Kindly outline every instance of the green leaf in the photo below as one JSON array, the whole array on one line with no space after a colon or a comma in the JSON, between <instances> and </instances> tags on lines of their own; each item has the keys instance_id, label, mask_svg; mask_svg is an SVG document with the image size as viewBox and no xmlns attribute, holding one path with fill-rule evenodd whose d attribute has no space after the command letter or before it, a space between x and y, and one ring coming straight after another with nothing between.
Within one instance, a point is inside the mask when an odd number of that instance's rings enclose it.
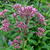
<instances>
[{"instance_id":1,"label":"green leaf","mask_svg":"<svg viewBox=\"0 0 50 50\"><path fill-rule=\"evenodd\" d=\"M48 1L46 0L41 0L42 3L46 3Z\"/></svg>"}]
</instances>

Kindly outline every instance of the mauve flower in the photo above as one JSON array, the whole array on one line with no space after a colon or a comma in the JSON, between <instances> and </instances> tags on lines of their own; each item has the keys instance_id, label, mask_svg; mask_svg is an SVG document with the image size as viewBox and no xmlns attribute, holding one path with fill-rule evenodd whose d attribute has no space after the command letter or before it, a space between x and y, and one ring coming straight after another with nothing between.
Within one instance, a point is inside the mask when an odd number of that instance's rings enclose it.
<instances>
[{"instance_id":1,"label":"mauve flower","mask_svg":"<svg viewBox=\"0 0 50 50\"><path fill-rule=\"evenodd\" d=\"M21 7L21 5L19 4L15 4L13 7L14 9L18 11Z\"/></svg>"},{"instance_id":2,"label":"mauve flower","mask_svg":"<svg viewBox=\"0 0 50 50\"><path fill-rule=\"evenodd\" d=\"M2 12L0 12L0 16L3 16L5 14Z\"/></svg>"},{"instance_id":3,"label":"mauve flower","mask_svg":"<svg viewBox=\"0 0 50 50\"><path fill-rule=\"evenodd\" d=\"M37 16L39 19L39 21L44 22L45 21L45 17L40 13L38 13Z\"/></svg>"},{"instance_id":4,"label":"mauve flower","mask_svg":"<svg viewBox=\"0 0 50 50\"><path fill-rule=\"evenodd\" d=\"M9 29L9 24L6 25L5 23L3 27L2 25L2 30L4 31L8 31Z\"/></svg>"},{"instance_id":5,"label":"mauve flower","mask_svg":"<svg viewBox=\"0 0 50 50\"><path fill-rule=\"evenodd\" d=\"M13 40L14 43L18 43L18 40Z\"/></svg>"},{"instance_id":6,"label":"mauve flower","mask_svg":"<svg viewBox=\"0 0 50 50\"><path fill-rule=\"evenodd\" d=\"M1 25L3 25L3 27L9 27L11 25L9 23L5 23Z\"/></svg>"},{"instance_id":7,"label":"mauve flower","mask_svg":"<svg viewBox=\"0 0 50 50\"><path fill-rule=\"evenodd\" d=\"M4 9L3 12L4 13L8 12L8 10L6 9Z\"/></svg>"},{"instance_id":8,"label":"mauve flower","mask_svg":"<svg viewBox=\"0 0 50 50\"><path fill-rule=\"evenodd\" d=\"M1 27L0 30L6 31L6 32L10 29L7 27Z\"/></svg>"},{"instance_id":9,"label":"mauve flower","mask_svg":"<svg viewBox=\"0 0 50 50\"><path fill-rule=\"evenodd\" d=\"M20 48L20 46L16 45L18 46L13 47L16 48Z\"/></svg>"},{"instance_id":10,"label":"mauve flower","mask_svg":"<svg viewBox=\"0 0 50 50\"><path fill-rule=\"evenodd\" d=\"M34 16L34 14L33 7L31 6L26 6L28 7L23 7L18 11L20 16L23 17L30 17Z\"/></svg>"},{"instance_id":11,"label":"mauve flower","mask_svg":"<svg viewBox=\"0 0 50 50\"><path fill-rule=\"evenodd\" d=\"M12 43L13 41L12 46L14 46L14 48L20 48L20 46L22 42L21 38L22 37L18 36L12 41Z\"/></svg>"},{"instance_id":12,"label":"mauve flower","mask_svg":"<svg viewBox=\"0 0 50 50\"><path fill-rule=\"evenodd\" d=\"M39 36L43 36L43 33L41 32L37 32L35 33Z\"/></svg>"},{"instance_id":13,"label":"mauve flower","mask_svg":"<svg viewBox=\"0 0 50 50\"><path fill-rule=\"evenodd\" d=\"M16 17L17 16L16 13L13 13L13 17Z\"/></svg>"},{"instance_id":14,"label":"mauve flower","mask_svg":"<svg viewBox=\"0 0 50 50\"><path fill-rule=\"evenodd\" d=\"M43 32L44 32L46 31L42 28L40 27L39 26L38 31Z\"/></svg>"},{"instance_id":15,"label":"mauve flower","mask_svg":"<svg viewBox=\"0 0 50 50\"><path fill-rule=\"evenodd\" d=\"M6 31L6 32L10 30L9 27L10 26L5 26L7 25L3 26L0 28L0 30Z\"/></svg>"},{"instance_id":16,"label":"mauve flower","mask_svg":"<svg viewBox=\"0 0 50 50\"><path fill-rule=\"evenodd\" d=\"M36 14L38 18L38 20L41 24L46 25L45 18L41 13L37 12Z\"/></svg>"},{"instance_id":17,"label":"mauve flower","mask_svg":"<svg viewBox=\"0 0 50 50\"><path fill-rule=\"evenodd\" d=\"M1 22L3 26L2 25L1 30L6 31L10 30L9 29L10 24L8 20L6 19L5 19Z\"/></svg>"},{"instance_id":18,"label":"mauve flower","mask_svg":"<svg viewBox=\"0 0 50 50\"><path fill-rule=\"evenodd\" d=\"M39 20L40 22L44 22L46 20L44 18L40 18Z\"/></svg>"},{"instance_id":19,"label":"mauve flower","mask_svg":"<svg viewBox=\"0 0 50 50\"><path fill-rule=\"evenodd\" d=\"M41 13L37 13L37 17L44 17Z\"/></svg>"},{"instance_id":20,"label":"mauve flower","mask_svg":"<svg viewBox=\"0 0 50 50\"><path fill-rule=\"evenodd\" d=\"M0 23L5 24L3 23L8 23L10 22L6 19L5 19Z\"/></svg>"},{"instance_id":21,"label":"mauve flower","mask_svg":"<svg viewBox=\"0 0 50 50\"><path fill-rule=\"evenodd\" d=\"M22 37L18 36L17 35L16 39L20 39Z\"/></svg>"},{"instance_id":22,"label":"mauve flower","mask_svg":"<svg viewBox=\"0 0 50 50\"><path fill-rule=\"evenodd\" d=\"M4 28L5 27L9 27L10 24L8 20L6 19L5 19L1 22Z\"/></svg>"},{"instance_id":23,"label":"mauve flower","mask_svg":"<svg viewBox=\"0 0 50 50\"><path fill-rule=\"evenodd\" d=\"M33 8L33 13L37 14L35 13L39 11L35 8Z\"/></svg>"},{"instance_id":24,"label":"mauve flower","mask_svg":"<svg viewBox=\"0 0 50 50\"><path fill-rule=\"evenodd\" d=\"M41 24L46 25L45 18L38 18L38 20Z\"/></svg>"},{"instance_id":25,"label":"mauve flower","mask_svg":"<svg viewBox=\"0 0 50 50\"><path fill-rule=\"evenodd\" d=\"M21 22L17 24L18 29L19 28L26 29L27 27L27 25L22 22Z\"/></svg>"}]
</instances>

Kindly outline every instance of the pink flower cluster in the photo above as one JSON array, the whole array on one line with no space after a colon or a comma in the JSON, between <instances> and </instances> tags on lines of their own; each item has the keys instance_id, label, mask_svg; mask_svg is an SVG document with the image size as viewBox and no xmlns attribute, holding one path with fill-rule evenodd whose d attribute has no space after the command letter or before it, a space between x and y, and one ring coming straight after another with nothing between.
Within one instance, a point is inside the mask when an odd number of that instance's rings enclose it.
<instances>
[{"instance_id":1,"label":"pink flower cluster","mask_svg":"<svg viewBox=\"0 0 50 50\"><path fill-rule=\"evenodd\" d=\"M22 17L22 18L25 17L27 18L25 19L29 18L29 19L35 15L37 15L38 19L37 20L42 24L46 25L45 21L45 17L40 13L39 13L37 9L32 7L33 6L26 6L24 7L19 4L16 4L12 7L18 11L16 13ZM14 18L16 15L17 14L13 14Z\"/></svg>"},{"instance_id":2,"label":"pink flower cluster","mask_svg":"<svg viewBox=\"0 0 50 50\"><path fill-rule=\"evenodd\" d=\"M18 28L26 29L27 27L27 25L22 22L19 22L17 25Z\"/></svg>"},{"instance_id":3,"label":"pink flower cluster","mask_svg":"<svg viewBox=\"0 0 50 50\"><path fill-rule=\"evenodd\" d=\"M39 26L38 31L43 32L44 32L46 31L42 28L40 27Z\"/></svg>"},{"instance_id":4,"label":"pink flower cluster","mask_svg":"<svg viewBox=\"0 0 50 50\"><path fill-rule=\"evenodd\" d=\"M0 16L3 16L4 14L5 13L9 10L5 9L1 12L0 11Z\"/></svg>"},{"instance_id":5,"label":"pink flower cluster","mask_svg":"<svg viewBox=\"0 0 50 50\"><path fill-rule=\"evenodd\" d=\"M25 18L30 17L34 16L34 15L36 11L36 9L31 6L26 6L28 7L22 7L19 11L19 15L22 17L27 17Z\"/></svg>"},{"instance_id":6,"label":"pink flower cluster","mask_svg":"<svg viewBox=\"0 0 50 50\"><path fill-rule=\"evenodd\" d=\"M13 13L13 17L16 18L17 14L16 16L16 13Z\"/></svg>"},{"instance_id":7,"label":"pink flower cluster","mask_svg":"<svg viewBox=\"0 0 50 50\"><path fill-rule=\"evenodd\" d=\"M7 31L9 30L10 23L9 22L7 19L5 19L1 22L3 26L0 28L0 30Z\"/></svg>"},{"instance_id":8,"label":"pink flower cluster","mask_svg":"<svg viewBox=\"0 0 50 50\"><path fill-rule=\"evenodd\" d=\"M12 7L17 10L18 14L22 17L30 17L34 16L35 12L37 12L37 9L32 7L33 6L29 6L23 7L19 4L16 4Z\"/></svg>"},{"instance_id":9,"label":"pink flower cluster","mask_svg":"<svg viewBox=\"0 0 50 50\"><path fill-rule=\"evenodd\" d=\"M0 16L3 16L5 14L2 12L0 12Z\"/></svg>"},{"instance_id":10,"label":"pink flower cluster","mask_svg":"<svg viewBox=\"0 0 50 50\"><path fill-rule=\"evenodd\" d=\"M39 36L42 36L44 34L42 33L46 31L42 28L40 26L38 29L38 32L35 33Z\"/></svg>"},{"instance_id":11,"label":"pink flower cluster","mask_svg":"<svg viewBox=\"0 0 50 50\"><path fill-rule=\"evenodd\" d=\"M18 11L22 6L20 4L17 4L13 5L13 8Z\"/></svg>"},{"instance_id":12,"label":"pink flower cluster","mask_svg":"<svg viewBox=\"0 0 50 50\"><path fill-rule=\"evenodd\" d=\"M46 25L45 21L45 17L40 13L38 11L37 16L40 23Z\"/></svg>"},{"instance_id":13,"label":"pink flower cluster","mask_svg":"<svg viewBox=\"0 0 50 50\"><path fill-rule=\"evenodd\" d=\"M20 48L20 44L22 43L21 37L19 36L18 36L14 39L16 40L13 40L12 44L14 47L15 48Z\"/></svg>"},{"instance_id":14,"label":"pink flower cluster","mask_svg":"<svg viewBox=\"0 0 50 50\"><path fill-rule=\"evenodd\" d=\"M43 33L41 32L36 32L36 35L41 36L43 36Z\"/></svg>"}]
</instances>

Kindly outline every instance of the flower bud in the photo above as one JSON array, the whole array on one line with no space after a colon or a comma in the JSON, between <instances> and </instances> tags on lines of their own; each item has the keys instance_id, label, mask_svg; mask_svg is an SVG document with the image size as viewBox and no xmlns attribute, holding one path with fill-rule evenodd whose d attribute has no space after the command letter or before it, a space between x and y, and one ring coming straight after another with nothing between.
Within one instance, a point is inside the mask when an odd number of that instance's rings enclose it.
<instances>
[{"instance_id":1,"label":"flower bud","mask_svg":"<svg viewBox=\"0 0 50 50\"><path fill-rule=\"evenodd\" d=\"M16 17L17 16L16 13L13 13L13 17Z\"/></svg>"},{"instance_id":2,"label":"flower bud","mask_svg":"<svg viewBox=\"0 0 50 50\"><path fill-rule=\"evenodd\" d=\"M37 32L35 33L39 36L43 36L43 33L41 32Z\"/></svg>"},{"instance_id":3,"label":"flower bud","mask_svg":"<svg viewBox=\"0 0 50 50\"><path fill-rule=\"evenodd\" d=\"M40 27L39 26L38 31L43 32L44 32L46 31L42 28Z\"/></svg>"},{"instance_id":4,"label":"flower bud","mask_svg":"<svg viewBox=\"0 0 50 50\"><path fill-rule=\"evenodd\" d=\"M20 36L17 36L16 39L20 39Z\"/></svg>"},{"instance_id":5,"label":"flower bud","mask_svg":"<svg viewBox=\"0 0 50 50\"><path fill-rule=\"evenodd\" d=\"M20 46L16 46L13 48L20 48Z\"/></svg>"},{"instance_id":6,"label":"flower bud","mask_svg":"<svg viewBox=\"0 0 50 50\"><path fill-rule=\"evenodd\" d=\"M9 10L5 9L4 8L3 13L5 13Z\"/></svg>"},{"instance_id":7,"label":"flower bud","mask_svg":"<svg viewBox=\"0 0 50 50\"><path fill-rule=\"evenodd\" d=\"M0 16L3 16L5 14L2 12L0 12Z\"/></svg>"}]
</instances>

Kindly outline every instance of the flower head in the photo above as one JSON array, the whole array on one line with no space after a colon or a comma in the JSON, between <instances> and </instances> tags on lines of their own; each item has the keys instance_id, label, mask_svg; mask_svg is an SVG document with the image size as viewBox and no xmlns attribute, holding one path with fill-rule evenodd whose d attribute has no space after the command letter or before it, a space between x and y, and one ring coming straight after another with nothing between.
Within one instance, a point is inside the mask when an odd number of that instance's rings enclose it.
<instances>
[{"instance_id":1,"label":"flower head","mask_svg":"<svg viewBox=\"0 0 50 50\"><path fill-rule=\"evenodd\" d=\"M2 12L0 12L0 16L3 16L5 14Z\"/></svg>"},{"instance_id":2,"label":"flower head","mask_svg":"<svg viewBox=\"0 0 50 50\"><path fill-rule=\"evenodd\" d=\"M3 26L0 28L0 30L7 31L9 30L10 23L9 22L7 19L5 19L1 22Z\"/></svg>"},{"instance_id":3,"label":"flower head","mask_svg":"<svg viewBox=\"0 0 50 50\"><path fill-rule=\"evenodd\" d=\"M16 13L13 13L13 17L16 17L17 16Z\"/></svg>"},{"instance_id":4,"label":"flower head","mask_svg":"<svg viewBox=\"0 0 50 50\"><path fill-rule=\"evenodd\" d=\"M16 4L12 7L16 10L18 10L22 7L21 6L20 4Z\"/></svg>"},{"instance_id":5,"label":"flower head","mask_svg":"<svg viewBox=\"0 0 50 50\"><path fill-rule=\"evenodd\" d=\"M14 41L13 39L13 44L11 44L15 47L13 48L20 48L20 43L21 45L22 41L20 37L21 36L17 36L15 39Z\"/></svg>"},{"instance_id":6,"label":"flower head","mask_svg":"<svg viewBox=\"0 0 50 50\"><path fill-rule=\"evenodd\" d=\"M46 25L45 20L45 18L41 13L37 12L36 14L38 18L38 21L42 24Z\"/></svg>"},{"instance_id":7,"label":"flower head","mask_svg":"<svg viewBox=\"0 0 50 50\"><path fill-rule=\"evenodd\" d=\"M14 43L18 43L18 40L13 40Z\"/></svg>"},{"instance_id":8,"label":"flower head","mask_svg":"<svg viewBox=\"0 0 50 50\"><path fill-rule=\"evenodd\" d=\"M19 14L22 18L22 16L25 17L30 17L34 16L34 11L32 6L26 6L28 7L23 7L19 10Z\"/></svg>"},{"instance_id":9,"label":"flower head","mask_svg":"<svg viewBox=\"0 0 50 50\"><path fill-rule=\"evenodd\" d=\"M37 32L35 33L39 36L43 36L43 33L41 32Z\"/></svg>"},{"instance_id":10,"label":"flower head","mask_svg":"<svg viewBox=\"0 0 50 50\"><path fill-rule=\"evenodd\" d=\"M40 27L39 26L38 31L43 32L44 32L46 31L42 28Z\"/></svg>"},{"instance_id":11,"label":"flower head","mask_svg":"<svg viewBox=\"0 0 50 50\"><path fill-rule=\"evenodd\" d=\"M6 19L5 19L0 23L5 24L3 23L8 23L10 22Z\"/></svg>"},{"instance_id":12,"label":"flower head","mask_svg":"<svg viewBox=\"0 0 50 50\"><path fill-rule=\"evenodd\" d=\"M6 9L4 9L3 12L4 13L8 12L8 10Z\"/></svg>"},{"instance_id":13,"label":"flower head","mask_svg":"<svg viewBox=\"0 0 50 50\"><path fill-rule=\"evenodd\" d=\"M17 24L18 29L19 28L26 29L27 27L27 25L22 22L21 22Z\"/></svg>"},{"instance_id":14,"label":"flower head","mask_svg":"<svg viewBox=\"0 0 50 50\"><path fill-rule=\"evenodd\" d=\"M18 45L14 46L14 48L21 48L19 47L21 46Z\"/></svg>"},{"instance_id":15,"label":"flower head","mask_svg":"<svg viewBox=\"0 0 50 50\"><path fill-rule=\"evenodd\" d=\"M20 39L20 36L17 36L16 39Z\"/></svg>"}]
</instances>

